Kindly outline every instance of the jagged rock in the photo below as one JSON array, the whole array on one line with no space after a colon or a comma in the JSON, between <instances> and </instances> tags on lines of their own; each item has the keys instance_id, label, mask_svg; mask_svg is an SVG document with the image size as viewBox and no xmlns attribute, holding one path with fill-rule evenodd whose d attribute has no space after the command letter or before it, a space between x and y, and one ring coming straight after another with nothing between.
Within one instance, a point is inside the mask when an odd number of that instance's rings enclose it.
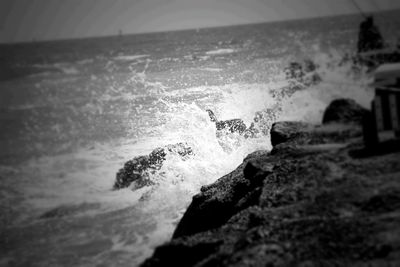
<instances>
[{"instance_id":1,"label":"jagged rock","mask_svg":"<svg viewBox=\"0 0 400 267\"><path fill-rule=\"evenodd\" d=\"M325 125L315 125L302 122L286 121L281 122L277 122L272 125L270 134L271 138L271 143L274 150L280 143L288 143L300 145L305 144L316 144L339 143L348 143L354 138L361 137L363 133L360 125L351 125L339 123L333 123Z\"/></svg>"},{"instance_id":2,"label":"jagged rock","mask_svg":"<svg viewBox=\"0 0 400 267\"><path fill-rule=\"evenodd\" d=\"M268 152L270 151L262 150L259 150L255 151L247 155L243 161L246 162L252 159L256 159L268 157L270 153Z\"/></svg>"},{"instance_id":3,"label":"jagged rock","mask_svg":"<svg viewBox=\"0 0 400 267\"><path fill-rule=\"evenodd\" d=\"M151 259L147 261L142 265L143 267L148 266L194 266L197 262L211 254L217 251L219 246L221 243L220 241L214 242L211 240L206 240L203 242L199 242L197 239L195 243L188 239L188 242L178 242L175 244L172 242L165 246L160 246L156 248L156 253L160 255L161 261L157 258ZM169 256L172 255L179 257L179 265L176 265L177 259Z\"/></svg>"},{"instance_id":4,"label":"jagged rock","mask_svg":"<svg viewBox=\"0 0 400 267\"><path fill-rule=\"evenodd\" d=\"M278 105L274 105L274 107L261 110L256 112L252 122L248 128L242 119L236 119L224 120L222 121L218 120L213 111L209 109L206 110L208 113L211 121L215 123L217 131L217 138L226 135L226 134L237 133L247 138L253 138L258 137L262 134L267 136L272 123L272 121L276 121L277 115L282 108Z\"/></svg>"},{"instance_id":5,"label":"jagged rock","mask_svg":"<svg viewBox=\"0 0 400 267\"><path fill-rule=\"evenodd\" d=\"M113 187L115 189L120 189L128 187L135 181L135 188L139 188L153 184L149 177L149 173L157 170L161 168L162 164L165 160L168 153L176 154L182 157L182 159L186 159L191 156L193 156L192 148L185 143L176 143L178 144L169 145L162 147L156 148L148 155L135 157L134 159L127 161L124 165L124 167L119 170L116 176L116 180Z\"/></svg>"},{"instance_id":6,"label":"jagged rock","mask_svg":"<svg viewBox=\"0 0 400 267\"><path fill-rule=\"evenodd\" d=\"M323 124L335 122L333 123L356 123L361 124L363 117L369 111L364 108L351 99L338 99L331 102L327 108L324 113L322 122Z\"/></svg>"},{"instance_id":7,"label":"jagged rock","mask_svg":"<svg viewBox=\"0 0 400 267\"><path fill-rule=\"evenodd\" d=\"M174 238L189 235L219 227L229 219L234 214L245 208L254 205L260 190L254 189L261 186L263 177L269 173L265 170L257 172L258 175L253 177L243 177L243 171L247 168L247 163L243 163L233 172L219 179L216 183L211 186L205 186L201 188L201 193L194 196L191 204L173 234ZM228 181L236 181L233 183Z\"/></svg>"},{"instance_id":8,"label":"jagged rock","mask_svg":"<svg viewBox=\"0 0 400 267\"><path fill-rule=\"evenodd\" d=\"M247 128L245 124L242 119L234 119L226 120L222 121L218 120L213 111L209 109L206 110L208 113L211 121L214 122L218 131L226 131L231 133L235 133L236 132L240 134L243 134Z\"/></svg>"},{"instance_id":9,"label":"jagged rock","mask_svg":"<svg viewBox=\"0 0 400 267\"><path fill-rule=\"evenodd\" d=\"M254 177L262 176L266 176L267 175L273 171L273 165L271 164L265 163L261 161L255 160L251 160L249 161L248 161L243 171L244 178L248 179L249 180L254 180Z\"/></svg>"},{"instance_id":10,"label":"jagged rock","mask_svg":"<svg viewBox=\"0 0 400 267\"><path fill-rule=\"evenodd\" d=\"M296 139L306 135L310 132L309 129L314 127L310 124L301 122L288 121L285 121L281 122L277 122L273 123L270 133L271 141L272 146L275 146L281 143L287 142L287 141Z\"/></svg>"}]
</instances>

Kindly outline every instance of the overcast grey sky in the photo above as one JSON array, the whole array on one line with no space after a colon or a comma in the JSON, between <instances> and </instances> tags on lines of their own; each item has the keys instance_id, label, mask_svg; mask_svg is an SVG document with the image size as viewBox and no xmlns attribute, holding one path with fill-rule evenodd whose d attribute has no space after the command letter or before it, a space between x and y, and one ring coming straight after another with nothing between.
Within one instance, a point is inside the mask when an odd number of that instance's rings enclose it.
<instances>
[{"instance_id":1,"label":"overcast grey sky","mask_svg":"<svg viewBox=\"0 0 400 267\"><path fill-rule=\"evenodd\" d=\"M0 0L0 42L13 42L22 41L82 37L117 34L119 29L126 33L131 33L182 29L281 20L358 12L351 1L356 1L361 8L367 12L400 8L400 0Z\"/></svg>"}]
</instances>

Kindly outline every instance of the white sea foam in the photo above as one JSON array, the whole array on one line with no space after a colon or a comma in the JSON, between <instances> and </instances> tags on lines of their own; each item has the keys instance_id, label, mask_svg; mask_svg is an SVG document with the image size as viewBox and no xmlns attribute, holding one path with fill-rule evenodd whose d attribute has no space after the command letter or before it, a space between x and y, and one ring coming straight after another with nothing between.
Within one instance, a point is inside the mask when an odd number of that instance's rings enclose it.
<instances>
[{"instance_id":1,"label":"white sea foam","mask_svg":"<svg viewBox=\"0 0 400 267\"><path fill-rule=\"evenodd\" d=\"M222 68L213 68L207 67L209 68L200 68L200 70L208 71L213 72L219 72L223 70Z\"/></svg>"},{"instance_id":2,"label":"white sea foam","mask_svg":"<svg viewBox=\"0 0 400 267\"><path fill-rule=\"evenodd\" d=\"M115 60L122 61L132 61L143 58L148 57L151 55L144 54L142 55L121 55L114 57Z\"/></svg>"},{"instance_id":3,"label":"white sea foam","mask_svg":"<svg viewBox=\"0 0 400 267\"><path fill-rule=\"evenodd\" d=\"M206 55L217 55L230 54L236 52L236 50L231 48L220 48L222 49L211 50L206 52Z\"/></svg>"},{"instance_id":4,"label":"white sea foam","mask_svg":"<svg viewBox=\"0 0 400 267\"><path fill-rule=\"evenodd\" d=\"M79 72L79 70L73 66L72 65L59 63L60 64L54 64L55 67L59 69L65 74L71 75L78 74Z\"/></svg>"}]
</instances>

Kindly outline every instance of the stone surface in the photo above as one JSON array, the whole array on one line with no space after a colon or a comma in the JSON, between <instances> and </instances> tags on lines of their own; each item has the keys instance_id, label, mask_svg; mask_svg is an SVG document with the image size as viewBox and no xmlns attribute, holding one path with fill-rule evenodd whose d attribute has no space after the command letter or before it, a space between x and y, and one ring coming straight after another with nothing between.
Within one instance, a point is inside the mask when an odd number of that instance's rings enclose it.
<instances>
[{"instance_id":1,"label":"stone surface","mask_svg":"<svg viewBox=\"0 0 400 267\"><path fill-rule=\"evenodd\" d=\"M209 109L206 110L208 113L211 121L215 123L217 131L225 131L229 133L236 133L243 134L246 130L247 126L245 124L242 119L236 119L224 120L222 121L218 120L213 111Z\"/></svg>"},{"instance_id":2,"label":"stone surface","mask_svg":"<svg viewBox=\"0 0 400 267\"><path fill-rule=\"evenodd\" d=\"M364 108L351 99L338 99L333 101L332 101L325 111L323 117L322 123L326 124L327 123L333 123L331 122L339 123L337 122L344 123L356 123L361 124L363 117L368 111Z\"/></svg>"},{"instance_id":3,"label":"stone surface","mask_svg":"<svg viewBox=\"0 0 400 267\"><path fill-rule=\"evenodd\" d=\"M149 155L140 156L136 157L131 160L127 161L124 165L124 167L120 169L116 175L116 179L114 184L113 189L120 189L128 187L135 181L135 188L140 188L152 184L152 182L149 178L149 173L153 172L161 168L163 162L165 161L167 154L173 154L178 155L184 159L194 155L191 147L184 143L176 143L178 144L169 145L162 147L157 148L152 151Z\"/></svg>"},{"instance_id":4,"label":"stone surface","mask_svg":"<svg viewBox=\"0 0 400 267\"><path fill-rule=\"evenodd\" d=\"M270 133L272 146L274 147L282 143L307 144L312 144L337 143L337 142L342 143L350 142L354 138L362 136L362 130L361 126L355 125L349 125L341 123L332 123L328 125L315 125L302 122L285 121L281 122L276 122L272 125Z\"/></svg>"},{"instance_id":5,"label":"stone surface","mask_svg":"<svg viewBox=\"0 0 400 267\"><path fill-rule=\"evenodd\" d=\"M309 133L308 129L313 126L309 124L301 122L285 121L283 122L279 122L273 123L271 129L270 133L271 141L272 146L275 146L281 143L288 142L286 141L293 140L303 137Z\"/></svg>"}]
</instances>

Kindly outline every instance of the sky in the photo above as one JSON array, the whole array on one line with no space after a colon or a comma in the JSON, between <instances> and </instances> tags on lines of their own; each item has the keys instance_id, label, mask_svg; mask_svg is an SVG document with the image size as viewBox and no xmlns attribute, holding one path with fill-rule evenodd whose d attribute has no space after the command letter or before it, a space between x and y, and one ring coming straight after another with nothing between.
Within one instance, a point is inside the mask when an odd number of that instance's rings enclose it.
<instances>
[{"instance_id":1,"label":"sky","mask_svg":"<svg viewBox=\"0 0 400 267\"><path fill-rule=\"evenodd\" d=\"M367 12L400 8L399 0L0 0L0 42L4 43L37 40L45 40L99 36L118 34L120 29L124 33L136 33L220 26L293 19L331 15L354 13L358 11L352 1L355 1L361 9Z\"/></svg>"}]
</instances>

